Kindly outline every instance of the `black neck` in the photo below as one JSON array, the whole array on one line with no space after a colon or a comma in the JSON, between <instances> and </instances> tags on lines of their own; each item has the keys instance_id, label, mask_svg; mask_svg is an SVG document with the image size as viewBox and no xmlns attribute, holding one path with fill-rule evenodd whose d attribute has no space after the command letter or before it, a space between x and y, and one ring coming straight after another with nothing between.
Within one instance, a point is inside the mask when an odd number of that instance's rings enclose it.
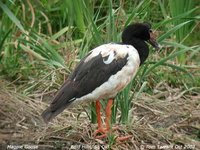
<instances>
[{"instance_id":1,"label":"black neck","mask_svg":"<svg viewBox=\"0 0 200 150\"><path fill-rule=\"evenodd\" d=\"M145 42L145 41L142 40L137 38L132 38L132 40L125 42L123 42L123 44L127 44L131 45L138 51L140 59L140 65L144 63L144 62L147 58L149 54L149 50L148 46Z\"/></svg>"}]
</instances>

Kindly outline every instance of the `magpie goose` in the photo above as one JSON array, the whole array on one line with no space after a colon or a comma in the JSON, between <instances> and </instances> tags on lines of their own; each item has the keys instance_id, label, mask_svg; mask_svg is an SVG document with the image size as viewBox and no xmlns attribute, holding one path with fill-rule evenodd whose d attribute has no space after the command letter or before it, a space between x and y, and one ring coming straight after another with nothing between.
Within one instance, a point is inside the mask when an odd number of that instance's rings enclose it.
<instances>
[{"instance_id":1,"label":"magpie goose","mask_svg":"<svg viewBox=\"0 0 200 150\"><path fill-rule=\"evenodd\" d=\"M147 58L149 54L149 50L147 42L157 49L159 49L159 46L152 31L150 24L146 23L134 23L126 27L122 33L122 43L110 43L101 45L95 48L88 53L80 62L76 67L62 86L58 91L50 105L42 114L43 119L47 123L59 114L65 109L73 106L78 105L84 102L96 102L96 108L98 128L94 134L101 133L104 137L110 129L110 125L111 109L113 102L113 100L117 94L119 92L125 88L135 75L140 65L144 63ZM101 106L100 101L102 99L109 99L106 108L106 118L105 122L106 124L106 128L103 127L101 118L100 113Z\"/></svg>"}]
</instances>

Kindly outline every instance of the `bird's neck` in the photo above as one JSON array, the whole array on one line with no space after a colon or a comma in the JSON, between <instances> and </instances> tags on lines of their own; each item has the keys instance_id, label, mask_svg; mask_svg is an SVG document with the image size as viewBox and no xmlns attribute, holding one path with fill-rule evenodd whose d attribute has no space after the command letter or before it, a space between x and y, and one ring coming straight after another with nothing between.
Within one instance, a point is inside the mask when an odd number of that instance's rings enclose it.
<instances>
[{"instance_id":1,"label":"bird's neck","mask_svg":"<svg viewBox=\"0 0 200 150\"><path fill-rule=\"evenodd\" d=\"M145 41L142 40L137 38L132 38L132 40L125 42L122 43L131 45L138 51L140 59L140 65L144 63L144 62L147 58L149 54L149 50L148 46L145 42Z\"/></svg>"}]
</instances>

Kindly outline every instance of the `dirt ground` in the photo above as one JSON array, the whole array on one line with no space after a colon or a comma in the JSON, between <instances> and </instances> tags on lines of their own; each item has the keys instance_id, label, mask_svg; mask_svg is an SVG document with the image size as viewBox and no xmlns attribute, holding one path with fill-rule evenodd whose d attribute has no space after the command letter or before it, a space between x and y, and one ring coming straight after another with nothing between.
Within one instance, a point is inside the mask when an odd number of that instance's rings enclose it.
<instances>
[{"instance_id":1,"label":"dirt ground","mask_svg":"<svg viewBox=\"0 0 200 150\"><path fill-rule=\"evenodd\" d=\"M16 87L10 83L0 81L0 101L1 105L0 110L0 150L9 149L30 149L49 150L60 149L64 150L73 149L97 149L95 150L106 149L122 150L133 149L137 150L144 149L165 149L169 150L174 149L193 149L197 150L200 149L200 93L191 92L192 90L183 91L183 90L176 88L172 88L165 83L161 83L156 87L152 95L145 93L140 94L137 99L133 99L133 106L130 112L130 123L127 125L118 125L122 128L113 132L114 135L131 135L133 137L123 142L116 142L112 143L112 140L106 139L94 139L92 132L96 129L97 124L91 124L85 112L82 107L66 110L51 123L47 125L43 123L40 115L47 105L47 104L37 97L31 96L27 96L17 92Z\"/></svg>"}]
</instances>

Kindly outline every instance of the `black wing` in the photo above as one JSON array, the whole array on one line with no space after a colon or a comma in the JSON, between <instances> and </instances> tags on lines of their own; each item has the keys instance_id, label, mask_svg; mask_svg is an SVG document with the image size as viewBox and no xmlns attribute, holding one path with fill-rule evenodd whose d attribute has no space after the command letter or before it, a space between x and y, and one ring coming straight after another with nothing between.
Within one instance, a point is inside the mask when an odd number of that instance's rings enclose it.
<instances>
[{"instance_id":1,"label":"black wing","mask_svg":"<svg viewBox=\"0 0 200 150\"><path fill-rule=\"evenodd\" d=\"M125 66L127 62L128 54L123 58L115 58L111 63L107 64L104 63L109 56L104 57L100 54L94 57L87 61L85 61L86 59L90 54L88 54L79 64L75 69L73 73L70 75L68 79L57 93L54 99L50 105L50 107L45 110L42 115L46 123L47 122L48 122L57 115L61 112L68 106L77 98L79 98L90 93L105 82L113 75L117 73L119 71Z\"/></svg>"},{"instance_id":2,"label":"black wing","mask_svg":"<svg viewBox=\"0 0 200 150\"><path fill-rule=\"evenodd\" d=\"M94 57L90 60L86 62L81 63L80 66L77 67L70 77L70 80L76 83L77 89L78 87L78 92L75 98L79 98L89 93L90 93L105 82L113 75L115 74L125 66L127 62L127 59L128 55L125 56L127 57L116 59L115 59L109 64L105 64L104 61L110 56L102 57L102 55L100 54L95 57Z\"/></svg>"}]
</instances>

